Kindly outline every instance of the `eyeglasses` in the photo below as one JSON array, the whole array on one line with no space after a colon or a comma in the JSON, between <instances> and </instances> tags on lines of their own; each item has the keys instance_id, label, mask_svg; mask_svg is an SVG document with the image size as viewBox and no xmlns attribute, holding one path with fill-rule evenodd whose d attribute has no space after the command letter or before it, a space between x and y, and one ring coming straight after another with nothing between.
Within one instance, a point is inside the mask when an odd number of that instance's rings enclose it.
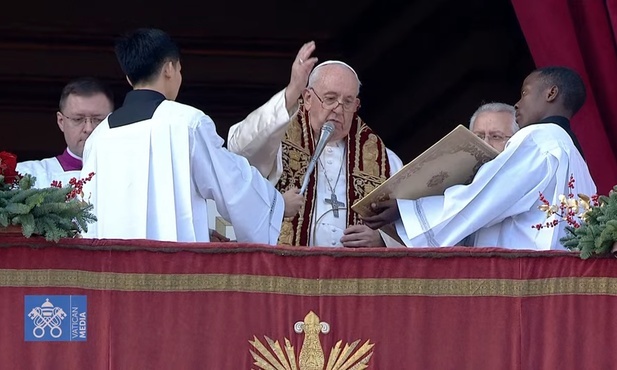
<instances>
[{"instance_id":1,"label":"eyeglasses","mask_svg":"<svg viewBox=\"0 0 617 370\"><path fill-rule=\"evenodd\" d=\"M93 126L97 126L106 118L102 118L99 116L88 116L74 117L70 117L61 112L59 113L66 118L76 126L80 126L84 125L89 119Z\"/></svg>"},{"instance_id":2,"label":"eyeglasses","mask_svg":"<svg viewBox=\"0 0 617 370\"><path fill-rule=\"evenodd\" d=\"M511 136L502 135L498 134L490 134L488 137L488 141L495 142L504 142L508 140ZM475 135L481 139L481 140L485 140L487 136L483 133L479 133Z\"/></svg>"},{"instance_id":3,"label":"eyeglasses","mask_svg":"<svg viewBox=\"0 0 617 370\"><path fill-rule=\"evenodd\" d=\"M314 94L321 103L322 107L327 110L332 110L336 109L340 104L344 111L351 112L355 112L358 108L359 104L358 103L358 99L349 100L341 102L337 98L331 97L326 97L323 99L318 95L312 87L308 89L313 91Z\"/></svg>"}]
</instances>

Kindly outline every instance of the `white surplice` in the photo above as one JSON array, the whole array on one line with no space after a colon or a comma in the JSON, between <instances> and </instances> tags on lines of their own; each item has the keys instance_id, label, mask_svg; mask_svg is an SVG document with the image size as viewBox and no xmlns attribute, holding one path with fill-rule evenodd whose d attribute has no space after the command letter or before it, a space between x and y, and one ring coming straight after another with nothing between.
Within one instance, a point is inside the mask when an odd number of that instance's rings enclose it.
<instances>
[{"instance_id":1,"label":"white surplice","mask_svg":"<svg viewBox=\"0 0 617 370\"><path fill-rule=\"evenodd\" d=\"M542 123L524 127L512 136L503 152L480 168L471 184L453 186L445 190L444 195L427 197L416 200L398 200L401 219L396 224L398 233L407 246L437 247L453 245L473 232L474 246L489 246L533 250L564 249L559 240L565 233L565 222L560 222L557 228L533 229L533 225L547 223L546 214L538 209L540 191L551 204L559 204L559 194L569 194L568 183L571 174L575 179L575 188L572 193L596 194L596 188L585 162L565 131L559 125Z\"/></svg>"},{"instance_id":2,"label":"white surplice","mask_svg":"<svg viewBox=\"0 0 617 370\"><path fill-rule=\"evenodd\" d=\"M96 238L143 239L192 242L209 240L207 199L213 199L221 215L232 223L238 242L277 244L284 210L284 201L281 194L252 167L245 158L232 153L223 147L223 139L217 135L214 123L206 114L192 107L171 101L162 101L150 119L110 129L107 119L98 126L88 139L85 146L82 176L94 171L94 178L84 186L85 195L93 203L98 222L90 225L85 237Z\"/></svg>"},{"instance_id":3,"label":"white surplice","mask_svg":"<svg viewBox=\"0 0 617 370\"><path fill-rule=\"evenodd\" d=\"M49 187L54 180L62 182L63 186L68 184L71 178L80 178L80 170L65 171L56 157L52 157L39 160L34 160L17 163L16 171L22 174L29 174L36 177L34 188L42 188Z\"/></svg>"},{"instance_id":4,"label":"white surplice","mask_svg":"<svg viewBox=\"0 0 617 370\"><path fill-rule=\"evenodd\" d=\"M242 155L266 177L274 184L278 182L283 171L282 152L281 144L293 113L286 110L284 89L271 98L268 102L251 113L242 121L232 126L229 131L227 146L230 151ZM331 190L326 179L326 175L339 201L346 202L347 193L346 172L346 149L345 140L330 142L326 146L315 169L317 175L315 212L311 229L310 245L339 247L343 245L340 240L346 227L348 203L339 213L339 217L335 217L331 207L325 200L331 198ZM400 158L390 150L386 148L390 167L391 175L402 168L403 164ZM386 243L392 243L391 239L386 237ZM340 170L340 180L336 182Z\"/></svg>"}]
</instances>

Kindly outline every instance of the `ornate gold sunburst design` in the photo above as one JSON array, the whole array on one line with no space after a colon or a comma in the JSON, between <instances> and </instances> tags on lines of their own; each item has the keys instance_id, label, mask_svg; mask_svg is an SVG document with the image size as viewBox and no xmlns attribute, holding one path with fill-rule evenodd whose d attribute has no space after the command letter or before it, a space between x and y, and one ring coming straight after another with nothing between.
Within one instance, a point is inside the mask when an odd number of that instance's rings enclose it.
<instances>
[{"instance_id":1,"label":"ornate gold sunburst design","mask_svg":"<svg viewBox=\"0 0 617 370\"><path fill-rule=\"evenodd\" d=\"M373 354L372 349L374 345L368 340L358 348L360 340L357 340L350 344L345 344L343 348L341 339L331 350L326 363L324 351L321 345L319 336L320 332L326 334L330 331L330 324L320 321L319 317L311 310L302 321L297 322L294 326L295 333L304 333L304 340L296 361L296 352L289 339L285 338L284 350L278 342L264 335L266 346L256 337L250 343L256 351L250 350L255 366L252 370L359 370L366 369Z\"/></svg>"}]
</instances>

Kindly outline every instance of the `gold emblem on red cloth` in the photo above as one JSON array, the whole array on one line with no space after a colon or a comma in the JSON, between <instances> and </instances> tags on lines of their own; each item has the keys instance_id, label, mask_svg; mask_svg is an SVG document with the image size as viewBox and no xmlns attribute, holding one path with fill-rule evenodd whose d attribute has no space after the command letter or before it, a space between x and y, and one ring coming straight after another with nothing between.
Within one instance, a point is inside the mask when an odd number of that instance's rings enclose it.
<instances>
[{"instance_id":1,"label":"gold emblem on red cloth","mask_svg":"<svg viewBox=\"0 0 617 370\"><path fill-rule=\"evenodd\" d=\"M277 342L264 335L265 345L256 337L250 343L256 350L250 350L255 366L252 370L359 370L366 369L372 354L373 343L368 340L361 345L359 339L350 344L343 345L340 339L331 350L327 362L324 353L319 337L320 333L328 334L331 326L325 322L321 322L318 316L312 311L305 316L304 320L296 323L293 328L297 334L304 333L303 343L297 357L296 352L289 339L285 338L285 344L284 348Z\"/></svg>"}]
</instances>

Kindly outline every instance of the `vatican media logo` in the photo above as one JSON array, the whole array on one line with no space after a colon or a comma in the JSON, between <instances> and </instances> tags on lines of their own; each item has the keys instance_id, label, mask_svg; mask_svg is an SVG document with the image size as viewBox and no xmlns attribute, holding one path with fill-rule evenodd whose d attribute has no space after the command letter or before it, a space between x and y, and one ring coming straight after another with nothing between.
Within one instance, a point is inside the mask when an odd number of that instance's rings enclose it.
<instances>
[{"instance_id":1,"label":"vatican media logo","mask_svg":"<svg viewBox=\"0 0 617 370\"><path fill-rule=\"evenodd\" d=\"M24 327L25 333L25 341L87 341L87 296L83 295L26 295L24 307L25 315Z\"/></svg>"}]
</instances>

